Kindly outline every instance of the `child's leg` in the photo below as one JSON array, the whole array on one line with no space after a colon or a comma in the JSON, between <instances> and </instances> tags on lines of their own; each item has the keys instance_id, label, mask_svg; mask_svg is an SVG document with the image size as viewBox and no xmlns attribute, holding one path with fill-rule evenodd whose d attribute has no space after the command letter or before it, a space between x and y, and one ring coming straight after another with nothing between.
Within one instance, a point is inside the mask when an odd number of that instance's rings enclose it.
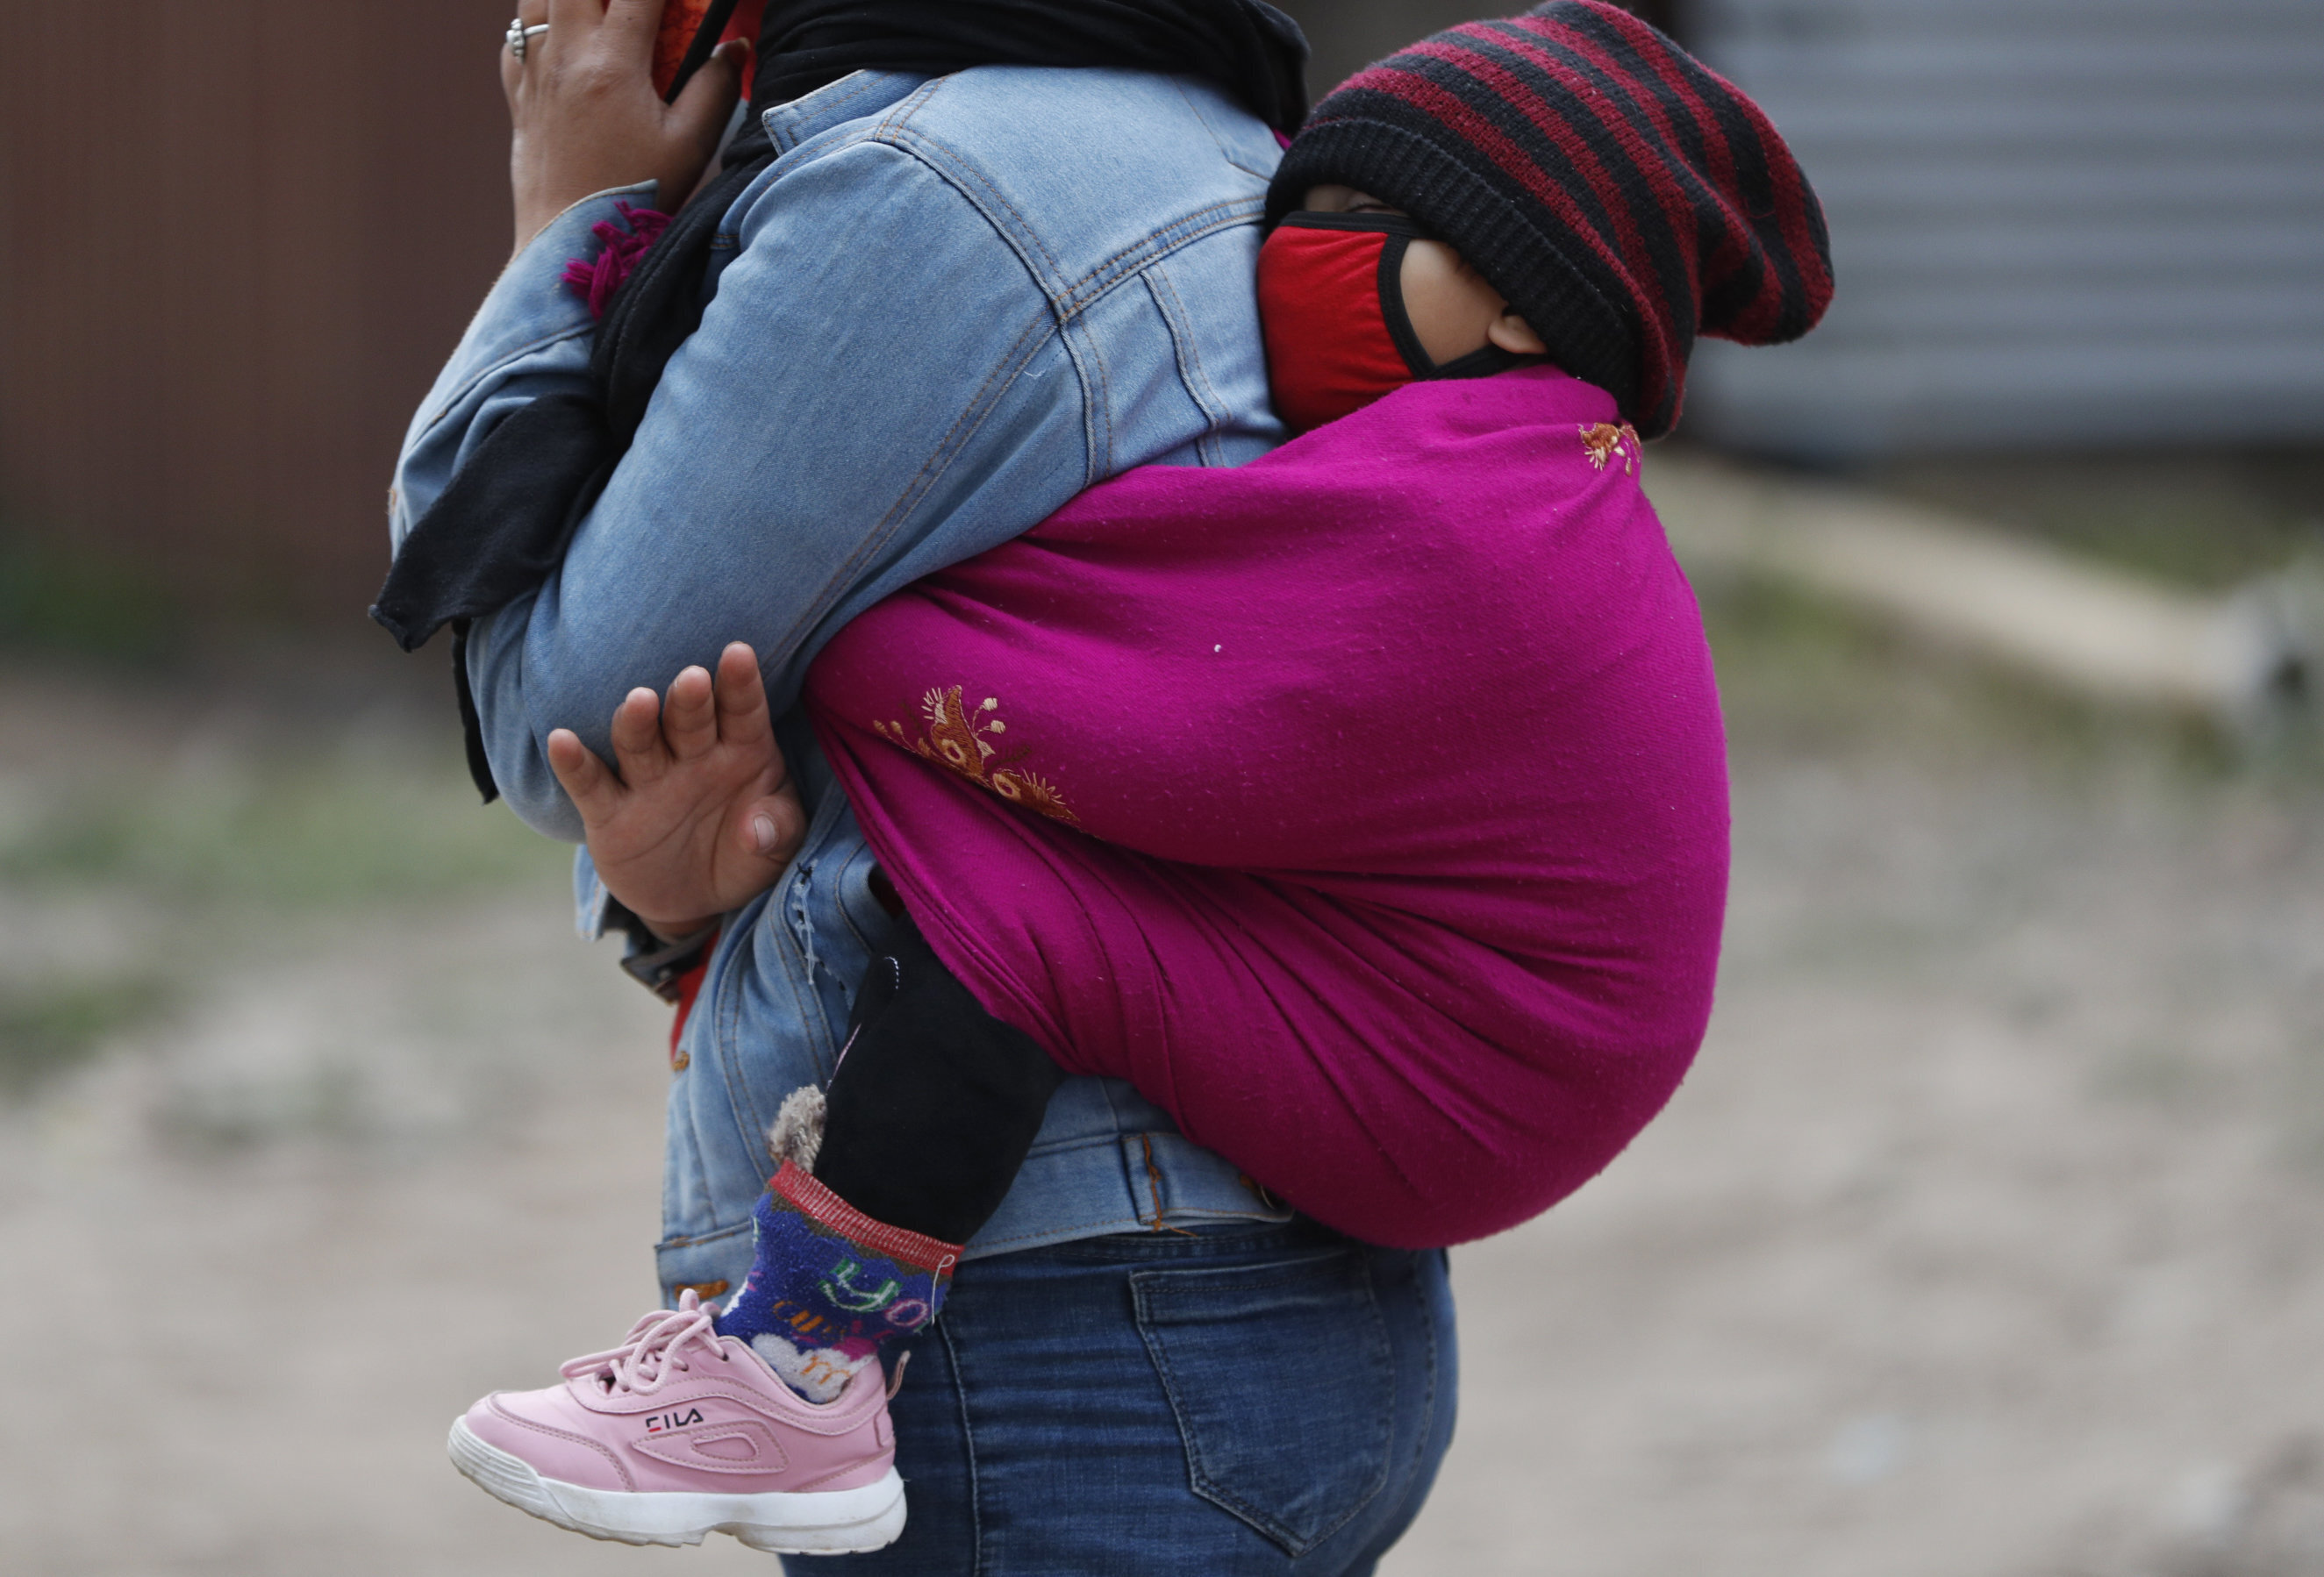
<instances>
[{"instance_id":1,"label":"child's leg","mask_svg":"<svg viewBox=\"0 0 2324 1577\"><path fill-rule=\"evenodd\" d=\"M1051 1094L1065 1076L1032 1038L988 1014L906 920L885 954L874 958L855 1001L850 1033L816 1120L814 1090L795 1093L772 1136L782 1165L756 1208L756 1257L748 1281L716 1321L719 1333L743 1338L799 1393L819 1402L836 1396L887 1342L921 1330L939 1311L962 1246L998 1208L1028 1154Z\"/></svg>"},{"instance_id":2,"label":"child's leg","mask_svg":"<svg viewBox=\"0 0 2324 1577\"><path fill-rule=\"evenodd\" d=\"M828 1090L822 1141L812 1169L817 1179L869 1215L931 1237L964 1243L999 1208L1035 1139L1050 1097L1066 1076L1030 1037L992 1017L938 959L915 927L903 921L887 955L876 959L859 992L853 1033Z\"/></svg>"}]
</instances>

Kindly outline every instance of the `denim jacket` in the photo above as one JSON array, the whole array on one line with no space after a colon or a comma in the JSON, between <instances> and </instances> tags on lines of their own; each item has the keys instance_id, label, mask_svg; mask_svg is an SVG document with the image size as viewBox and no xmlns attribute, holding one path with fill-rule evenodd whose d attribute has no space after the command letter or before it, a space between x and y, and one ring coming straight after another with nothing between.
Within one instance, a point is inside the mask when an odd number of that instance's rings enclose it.
<instances>
[{"instance_id":1,"label":"denim jacket","mask_svg":"<svg viewBox=\"0 0 2324 1577\"><path fill-rule=\"evenodd\" d=\"M733 204L716 239L701 329L671 359L636 439L545 586L474 628L467 659L494 774L517 814L540 831L577 841L581 824L545 764L547 733L567 725L604 756L613 706L634 685L657 687L739 638L756 646L811 824L800 853L775 888L730 918L686 1029L670 1102L660 1277L666 1288L741 1279L750 1259L750 1212L768 1169L763 1134L786 1093L829 1075L853 989L889 921L871 893L872 856L795 706L805 667L834 630L896 587L1019 535L1086 486L1141 463L1239 465L1281 437L1268 405L1252 282L1262 192L1279 154L1268 129L1204 82L1131 72L989 67L941 78L862 71L765 115L779 160ZM1285 1215L1122 1082L1083 1078L1060 1090L1019 1183L968 1256L1189 1220ZM558 275L621 198L652 200L642 189L598 194L569 208L511 261L410 427L390 500L398 545L466 456L525 401L585 383L593 320ZM584 935L602 931L604 895L583 853L576 880Z\"/></svg>"}]
</instances>

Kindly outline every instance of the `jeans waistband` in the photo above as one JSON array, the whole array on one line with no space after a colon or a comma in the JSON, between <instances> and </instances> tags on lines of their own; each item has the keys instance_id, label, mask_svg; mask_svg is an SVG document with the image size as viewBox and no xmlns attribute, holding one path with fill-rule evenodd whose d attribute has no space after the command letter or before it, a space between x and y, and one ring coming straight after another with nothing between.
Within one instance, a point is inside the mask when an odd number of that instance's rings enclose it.
<instances>
[{"instance_id":1,"label":"jeans waistband","mask_svg":"<svg viewBox=\"0 0 2324 1577\"><path fill-rule=\"evenodd\" d=\"M1259 1190L1223 1158L1170 1131L1121 1133L1065 1141L1035 1149L1003 1204L962 1256L969 1260L1115 1233L1169 1231L1207 1222L1286 1222L1294 1213ZM752 1224L746 1213L740 1221L705 1234L670 1239L656 1247L657 1274L667 1304L674 1305L679 1290L689 1287L710 1298L742 1284L752 1257Z\"/></svg>"}]
</instances>

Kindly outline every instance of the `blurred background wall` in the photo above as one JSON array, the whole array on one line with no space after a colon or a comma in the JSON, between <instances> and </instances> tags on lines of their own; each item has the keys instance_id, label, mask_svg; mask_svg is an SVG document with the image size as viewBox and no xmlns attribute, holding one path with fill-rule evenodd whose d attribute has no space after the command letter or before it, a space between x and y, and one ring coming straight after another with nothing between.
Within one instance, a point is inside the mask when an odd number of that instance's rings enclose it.
<instances>
[{"instance_id":1,"label":"blurred background wall","mask_svg":"<svg viewBox=\"0 0 2324 1577\"><path fill-rule=\"evenodd\" d=\"M505 118L494 71L502 0L406 0L389 7L250 0L47 0L0 6L0 196L13 222L0 258L0 522L14 538L196 602L315 618L358 615L384 566L382 497L401 427L506 251Z\"/></svg>"},{"instance_id":2,"label":"blurred background wall","mask_svg":"<svg viewBox=\"0 0 2324 1577\"><path fill-rule=\"evenodd\" d=\"M16 548L14 597L38 603L78 574L87 600L88 567L179 604L329 622L362 608L383 567L381 494L403 421L502 259L507 220L495 51L507 0L410 0L386 10L263 0L53 0L0 8L0 171L12 227L0 265L0 530ZM2311 0L2086 0L2068 8L1980 0L1641 0L1635 5L1764 99L1829 202L1842 288L1827 327L1795 350L1730 356L1705 348L1690 402L1690 432L1736 447L1831 460L1968 446L2301 440L2324 429L2324 8ZM1417 34L1477 13L1476 0L1299 0L1288 5L1314 40L1316 90Z\"/></svg>"},{"instance_id":3,"label":"blurred background wall","mask_svg":"<svg viewBox=\"0 0 2324 1577\"><path fill-rule=\"evenodd\" d=\"M1766 106L1812 175L1831 220L1840 291L1824 326L1798 346L1767 354L1713 344L1698 360L1690 414L1695 437L1829 458L1947 448L2280 442L2324 437L2324 12L2315 0L2079 0L2069 5L1997 0L1692 0L1686 20L1691 43Z\"/></svg>"}]
</instances>

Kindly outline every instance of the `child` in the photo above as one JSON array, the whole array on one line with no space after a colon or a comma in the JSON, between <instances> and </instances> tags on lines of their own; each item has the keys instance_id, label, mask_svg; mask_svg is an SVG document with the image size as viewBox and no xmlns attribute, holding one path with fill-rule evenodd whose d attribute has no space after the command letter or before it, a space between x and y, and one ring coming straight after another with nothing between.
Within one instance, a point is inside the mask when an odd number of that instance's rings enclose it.
<instances>
[{"instance_id":1,"label":"child","mask_svg":"<svg viewBox=\"0 0 2324 1577\"><path fill-rule=\"evenodd\" d=\"M1671 429L1697 332L1766 344L1806 332L1831 294L1824 234L1812 192L1757 107L1646 25L1597 0L1556 0L1521 18L1453 27L1360 74L1319 105L1275 178L1258 284L1278 410L1305 437L1240 470L1148 468L1092 490L1026 537L920 584L854 620L817 659L807 693L822 740L909 919L866 980L832 1084L785 1103L749 1283L715 1316L687 1295L612 1351L567 1364L564 1388L486 1397L453 1430L455 1460L490 1491L568 1526L634 1542L691 1542L714 1526L780 1550L875 1548L902 1528L876 1357L935 1318L961 1249L1004 1195L1063 1070L1123 1076L1264 1187L1326 1224L1379 1243L1444 1245L1526 1220L1600 1170L1675 1089L1707 1021L1726 877L1724 748L1700 618L1637 484L1639 440ZM586 819L606 779L559 764ZM721 687L756 682L748 659L722 663Z\"/></svg>"}]
</instances>

